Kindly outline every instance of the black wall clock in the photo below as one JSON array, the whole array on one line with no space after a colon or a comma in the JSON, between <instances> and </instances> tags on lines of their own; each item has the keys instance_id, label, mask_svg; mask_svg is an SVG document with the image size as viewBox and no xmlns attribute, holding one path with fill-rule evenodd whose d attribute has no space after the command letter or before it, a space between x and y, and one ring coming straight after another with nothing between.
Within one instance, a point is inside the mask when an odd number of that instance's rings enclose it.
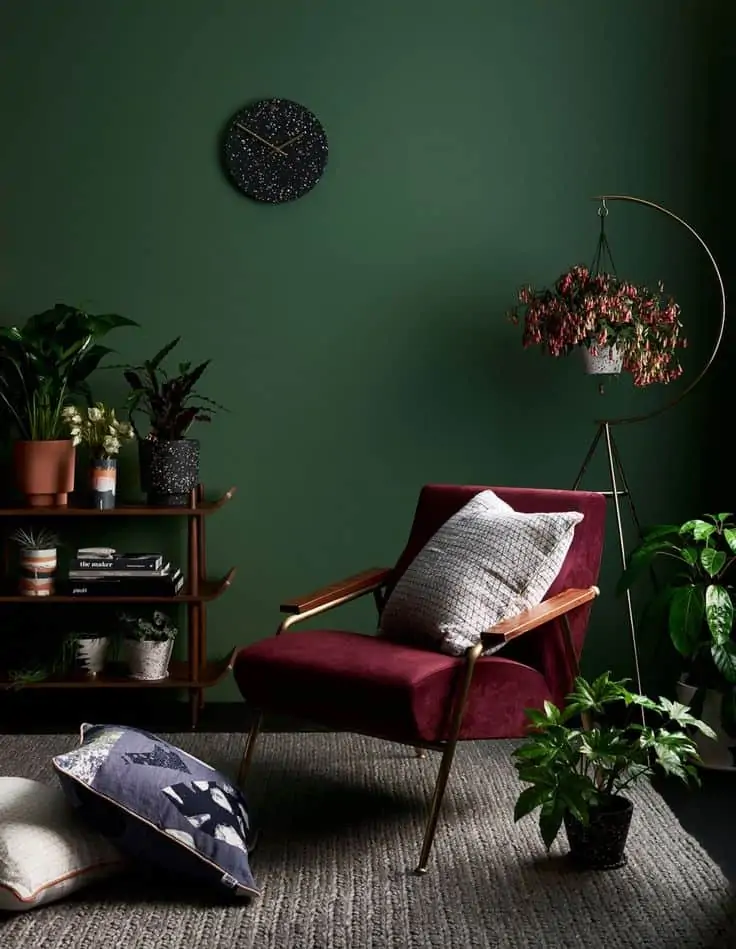
<instances>
[{"instance_id":1,"label":"black wall clock","mask_svg":"<svg viewBox=\"0 0 736 949\"><path fill-rule=\"evenodd\" d=\"M327 136L320 122L307 108L291 100L274 98L257 102L241 110L232 117L225 132L223 144L223 158L227 173L237 188L254 200L275 204L285 203L301 197L311 190L321 178L326 166L328 154Z\"/></svg>"}]
</instances>

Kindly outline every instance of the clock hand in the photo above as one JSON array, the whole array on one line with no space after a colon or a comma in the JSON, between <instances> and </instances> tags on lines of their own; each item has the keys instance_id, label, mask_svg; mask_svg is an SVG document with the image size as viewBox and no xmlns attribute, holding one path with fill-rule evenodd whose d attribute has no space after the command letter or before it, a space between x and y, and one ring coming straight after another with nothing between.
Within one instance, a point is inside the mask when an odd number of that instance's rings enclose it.
<instances>
[{"instance_id":1,"label":"clock hand","mask_svg":"<svg viewBox=\"0 0 736 949\"><path fill-rule=\"evenodd\" d=\"M283 149L297 141L304 136L304 132L303 132L282 143L279 147Z\"/></svg>"},{"instance_id":2,"label":"clock hand","mask_svg":"<svg viewBox=\"0 0 736 949\"><path fill-rule=\"evenodd\" d=\"M274 145L246 126L236 121L235 125L253 137L284 156L286 154L280 146Z\"/></svg>"}]
</instances>

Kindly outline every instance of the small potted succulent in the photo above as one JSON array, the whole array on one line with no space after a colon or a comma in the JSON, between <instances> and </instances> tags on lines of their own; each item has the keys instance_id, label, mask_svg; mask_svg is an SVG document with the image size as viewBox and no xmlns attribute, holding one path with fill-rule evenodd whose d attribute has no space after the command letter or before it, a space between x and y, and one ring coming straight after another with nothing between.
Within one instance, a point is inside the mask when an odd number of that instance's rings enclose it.
<instances>
[{"instance_id":1,"label":"small potted succulent","mask_svg":"<svg viewBox=\"0 0 736 949\"><path fill-rule=\"evenodd\" d=\"M179 363L176 375L170 375L161 365L181 339L177 337L165 346L149 361L140 366L124 366L124 376L131 390L128 399L128 408L134 431L138 438L141 486L147 496L149 504L174 506L186 506L189 502L191 493L198 483L200 448L198 440L187 437L193 422L210 422L214 411L223 407L197 392L196 386L209 365L210 359L193 366L190 362ZM146 416L151 430L142 436L134 420L136 412Z\"/></svg>"},{"instance_id":2,"label":"small potted succulent","mask_svg":"<svg viewBox=\"0 0 736 949\"><path fill-rule=\"evenodd\" d=\"M132 616L121 614L123 633L124 655L128 665L130 678L151 681L161 680L167 678L174 640L179 632L169 617L161 611L155 610L150 619L140 616Z\"/></svg>"},{"instance_id":3,"label":"small potted succulent","mask_svg":"<svg viewBox=\"0 0 736 949\"><path fill-rule=\"evenodd\" d=\"M20 572L19 591L22 595L40 597L52 595L54 591L54 579L57 567L57 548L59 544L59 538L52 530L45 528L32 528L28 529L19 527L9 537L20 547L19 564Z\"/></svg>"},{"instance_id":4,"label":"small potted succulent","mask_svg":"<svg viewBox=\"0 0 736 949\"><path fill-rule=\"evenodd\" d=\"M87 446L90 452L90 482L92 494L92 506L98 509L110 509L115 507L117 472L117 458L122 442L135 437L130 423L117 419L114 409L106 407L101 401L85 409L80 409L74 406L66 406L62 414L75 446L81 444Z\"/></svg>"},{"instance_id":5,"label":"small potted succulent","mask_svg":"<svg viewBox=\"0 0 736 949\"><path fill-rule=\"evenodd\" d=\"M612 680L606 672L591 683L578 676L562 710L547 701L543 710L527 710L532 730L527 740L512 752L520 779L531 785L522 791L515 806L515 822L539 808L539 827L544 844L549 851L564 822L572 859L589 869L611 869L623 865L633 805L624 792L638 781L651 776L656 769L687 782L699 783L697 767L700 761L695 743L686 730L696 730L712 739L712 729L694 717L685 705L662 698L657 701L627 691L626 680ZM638 723L614 724L606 721L607 706L643 707L656 721L655 726ZM589 726L586 730L570 724L578 715Z\"/></svg>"},{"instance_id":6,"label":"small potted succulent","mask_svg":"<svg viewBox=\"0 0 736 949\"><path fill-rule=\"evenodd\" d=\"M578 349L582 351L587 371L592 374L619 374L622 369L632 375L634 385L641 387L656 383L669 383L683 374L676 350L687 345L681 333L680 308L674 299L665 297L663 285L659 284L656 291L622 280L610 273L593 271L583 265L575 265L561 275L552 287L538 290L526 285L518 291L518 304L507 313L513 323L523 322L523 346L540 345L543 351L557 357Z\"/></svg>"},{"instance_id":7,"label":"small potted succulent","mask_svg":"<svg viewBox=\"0 0 736 949\"><path fill-rule=\"evenodd\" d=\"M680 525L658 525L645 531L640 542L630 555L628 567L619 581L618 593L630 588L657 562L669 570L658 575L658 594L649 602L648 617L655 624L662 624L681 660L681 674L677 687L678 697L692 706L717 733L716 743L696 738L704 766L719 770L733 770L736 766L733 750L736 737L736 592L732 584L736 549L736 523L729 512L689 520Z\"/></svg>"},{"instance_id":8,"label":"small potted succulent","mask_svg":"<svg viewBox=\"0 0 736 949\"><path fill-rule=\"evenodd\" d=\"M0 327L0 399L13 436L13 462L17 484L30 506L65 506L74 485L75 449L67 432L63 411L68 402L78 396L89 398L88 377L111 350L97 342L115 328L138 325L133 321L119 315L92 315L72 306L58 304L53 308L28 319L23 326Z\"/></svg>"}]
</instances>

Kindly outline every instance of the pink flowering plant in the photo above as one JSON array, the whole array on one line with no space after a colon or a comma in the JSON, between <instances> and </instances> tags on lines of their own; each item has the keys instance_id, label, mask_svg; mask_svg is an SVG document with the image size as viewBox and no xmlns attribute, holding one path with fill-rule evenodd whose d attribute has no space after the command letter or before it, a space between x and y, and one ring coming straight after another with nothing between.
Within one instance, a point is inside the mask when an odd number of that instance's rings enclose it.
<instances>
[{"instance_id":1,"label":"pink flowering plant","mask_svg":"<svg viewBox=\"0 0 736 949\"><path fill-rule=\"evenodd\" d=\"M594 356L603 347L616 347L623 357L623 369L631 373L635 386L672 382L683 373L676 351L688 345L681 334L680 307L671 297L666 297L661 282L656 291L624 281L609 273L594 273L584 265L576 265L560 276L553 287L537 291L527 285L518 291L518 303L508 314L513 323L524 322L523 347L538 345L552 356L568 355L577 346L587 347Z\"/></svg>"}]
</instances>

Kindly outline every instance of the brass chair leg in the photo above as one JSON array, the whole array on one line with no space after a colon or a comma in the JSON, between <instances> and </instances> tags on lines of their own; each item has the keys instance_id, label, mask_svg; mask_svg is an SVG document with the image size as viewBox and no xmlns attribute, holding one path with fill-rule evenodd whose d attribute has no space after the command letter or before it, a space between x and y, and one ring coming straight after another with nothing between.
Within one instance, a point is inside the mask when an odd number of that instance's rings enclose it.
<instances>
[{"instance_id":1,"label":"brass chair leg","mask_svg":"<svg viewBox=\"0 0 736 949\"><path fill-rule=\"evenodd\" d=\"M427 757L426 750L420 747L415 747L414 749L416 758L422 759Z\"/></svg>"},{"instance_id":2,"label":"brass chair leg","mask_svg":"<svg viewBox=\"0 0 736 949\"><path fill-rule=\"evenodd\" d=\"M247 737L243 755L237 777L237 784L242 789L246 780L252 759L256 743L262 724L262 713L257 713L254 717Z\"/></svg>"},{"instance_id":3,"label":"brass chair leg","mask_svg":"<svg viewBox=\"0 0 736 949\"><path fill-rule=\"evenodd\" d=\"M416 875L426 875L429 857L434 839L441 806L451 770L457 741L448 742L444 750L430 806L419 863L415 870Z\"/></svg>"}]
</instances>

